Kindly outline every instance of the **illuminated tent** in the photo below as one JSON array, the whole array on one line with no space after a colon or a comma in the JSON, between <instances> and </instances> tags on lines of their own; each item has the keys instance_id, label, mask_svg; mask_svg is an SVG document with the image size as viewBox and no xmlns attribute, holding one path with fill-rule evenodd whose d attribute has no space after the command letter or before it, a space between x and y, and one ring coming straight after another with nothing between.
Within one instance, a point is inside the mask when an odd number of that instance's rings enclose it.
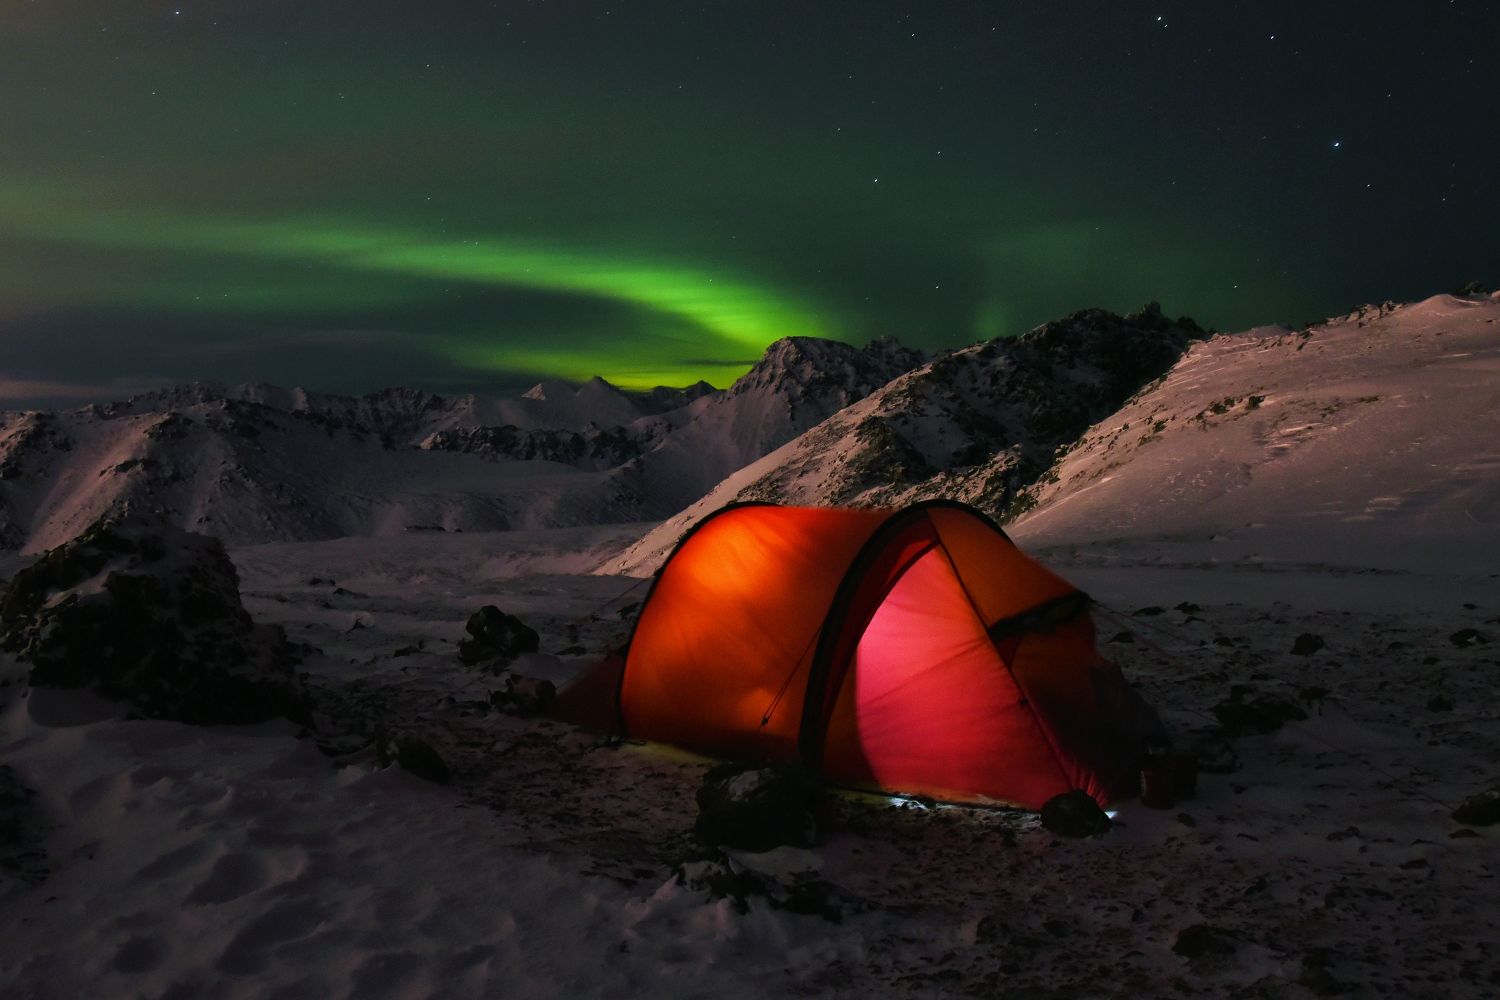
<instances>
[{"instance_id":1,"label":"illuminated tent","mask_svg":"<svg viewBox=\"0 0 1500 1000\"><path fill-rule=\"evenodd\" d=\"M624 655L608 660L560 695L559 716L715 755L806 762L834 784L924 794L952 801L999 801L1036 809L1059 793L1081 788L1102 803L1135 791L1143 739L1154 716L1127 687L1118 668L1098 654L1086 595L1021 552L991 519L964 504L937 500L898 510L820 509L737 503L708 516L685 535L657 574Z\"/></svg>"}]
</instances>

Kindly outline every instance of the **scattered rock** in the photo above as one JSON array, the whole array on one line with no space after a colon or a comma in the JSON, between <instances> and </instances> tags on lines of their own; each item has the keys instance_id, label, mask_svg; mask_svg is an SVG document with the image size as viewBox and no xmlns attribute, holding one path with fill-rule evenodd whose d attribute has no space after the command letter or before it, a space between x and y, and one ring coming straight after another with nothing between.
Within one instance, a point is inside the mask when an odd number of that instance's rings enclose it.
<instances>
[{"instance_id":1,"label":"scattered rock","mask_svg":"<svg viewBox=\"0 0 1500 1000\"><path fill-rule=\"evenodd\" d=\"M1473 645L1486 645L1492 640L1488 635L1472 628L1464 628L1452 633L1449 637L1450 642L1455 646L1461 648Z\"/></svg>"},{"instance_id":2,"label":"scattered rock","mask_svg":"<svg viewBox=\"0 0 1500 1000\"><path fill-rule=\"evenodd\" d=\"M1451 817L1455 822L1467 826L1490 826L1500 822L1500 788L1493 788L1478 793L1467 798L1451 813Z\"/></svg>"},{"instance_id":3,"label":"scattered rock","mask_svg":"<svg viewBox=\"0 0 1500 1000\"><path fill-rule=\"evenodd\" d=\"M1213 706L1212 710L1226 735L1231 738L1273 732L1289 721L1298 721L1307 719L1306 712L1289 699L1279 695L1254 691L1238 685L1231 689L1231 697Z\"/></svg>"},{"instance_id":4,"label":"scattered rock","mask_svg":"<svg viewBox=\"0 0 1500 1000\"><path fill-rule=\"evenodd\" d=\"M1311 633L1302 633L1296 638L1290 651L1292 655L1305 656L1312 655L1325 647L1325 642L1321 636Z\"/></svg>"},{"instance_id":5,"label":"scattered rock","mask_svg":"<svg viewBox=\"0 0 1500 1000\"><path fill-rule=\"evenodd\" d=\"M521 716L545 714L556 700L556 687L551 681L512 675L506 675L504 687L489 694L489 706Z\"/></svg>"},{"instance_id":6,"label":"scattered rock","mask_svg":"<svg viewBox=\"0 0 1500 1000\"><path fill-rule=\"evenodd\" d=\"M74 540L51 550L18 574L0 598L0 645L31 665L30 684L40 688L87 688L105 697L125 702L143 716L201 724L246 724L281 716L310 726L312 703L305 686L293 670L299 654L278 626L256 625L241 604L236 570L218 539L190 533L158 519L130 515L98 521Z\"/></svg>"},{"instance_id":7,"label":"scattered rock","mask_svg":"<svg viewBox=\"0 0 1500 1000\"><path fill-rule=\"evenodd\" d=\"M765 851L782 845L803 845L813 841L814 823L811 811L819 791L817 779L801 767L785 764L757 765L731 762L716 766L708 771L696 795L699 812L694 828L695 835L706 844L726 846L751 851Z\"/></svg>"},{"instance_id":8,"label":"scattered rock","mask_svg":"<svg viewBox=\"0 0 1500 1000\"><path fill-rule=\"evenodd\" d=\"M459 644L459 657L468 666L483 665L487 669L497 672L524 653L535 652L539 646L539 634L514 616L502 612L495 605L484 605L469 618L465 627L472 638L464 640Z\"/></svg>"},{"instance_id":9,"label":"scattered rock","mask_svg":"<svg viewBox=\"0 0 1500 1000\"><path fill-rule=\"evenodd\" d=\"M1237 772L1242 765L1238 754L1232 742L1224 734L1216 732L1200 736L1196 742L1194 752L1197 758L1199 770L1204 773L1217 774L1227 774Z\"/></svg>"},{"instance_id":10,"label":"scattered rock","mask_svg":"<svg viewBox=\"0 0 1500 1000\"><path fill-rule=\"evenodd\" d=\"M401 732L390 734L381 732L377 737L376 743L377 757L383 767L394 763L419 778L439 784L446 784L451 781L452 775L447 763L430 743L414 734Z\"/></svg>"},{"instance_id":11,"label":"scattered rock","mask_svg":"<svg viewBox=\"0 0 1500 1000\"><path fill-rule=\"evenodd\" d=\"M1058 835L1073 838L1084 838L1103 834L1109 830L1112 822L1093 797L1081 790L1076 789L1053 797L1044 804L1040 814L1043 827Z\"/></svg>"},{"instance_id":12,"label":"scattered rock","mask_svg":"<svg viewBox=\"0 0 1500 1000\"><path fill-rule=\"evenodd\" d=\"M1350 988L1335 978L1329 968L1332 958L1331 951L1323 948L1314 948L1305 953L1302 959L1299 982L1317 996L1335 996L1345 992Z\"/></svg>"},{"instance_id":13,"label":"scattered rock","mask_svg":"<svg viewBox=\"0 0 1500 1000\"><path fill-rule=\"evenodd\" d=\"M687 862L674 872L673 879L676 884L708 893L711 898L730 899L739 913L748 913L751 899L759 899L774 909L822 918L833 923L841 923L845 912L870 909L868 902L848 895L841 887L820 878L810 871L788 873L774 876L747 868L717 853L714 859Z\"/></svg>"},{"instance_id":14,"label":"scattered rock","mask_svg":"<svg viewBox=\"0 0 1500 1000\"><path fill-rule=\"evenodd\" d=\"M43 845L46 830L36 803L37 792L24 783L16 772L8 765L0 764L0 876L9 876L29 885L38 884L47 877L47 858Z\"/></svg>"},{"instance_id":15,"label":"scattered rock","mask_svg":"<svg viewBox=\"0 0 1500 1000\"><path fill-rule=\"evenodd\" d=\"M1239 948L1239 939L1234 933L1225 929L1205 924L1197 924L1188 927L1179 932L1172 949L1175 953L1191 960L1206 956L1224 956L1233 955Z\"/></svg>"}]
</instances>

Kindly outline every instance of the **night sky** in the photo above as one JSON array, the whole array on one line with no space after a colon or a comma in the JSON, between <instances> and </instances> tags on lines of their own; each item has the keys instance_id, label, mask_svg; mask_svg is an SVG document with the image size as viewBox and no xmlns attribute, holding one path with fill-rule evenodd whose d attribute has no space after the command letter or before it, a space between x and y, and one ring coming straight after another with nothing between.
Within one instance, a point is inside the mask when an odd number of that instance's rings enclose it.
<instances>
[{"instance_id":1,"label":"night sky","mask_svg":"<svg viewBox=\"0 0 1500 1000\"><path fill-rule=\"evenodd\" d=\"M399 383L444 391L511 392L541 378L601 375L625 386L733 381L772 339L802 333L861 343L882 334L930 349L1013 333L1087 305L1126 311L1150 299L1219 329L1320 318L1366 301L1423 297L1476 279L1500 283L1500 126L1500 4L1466 0L1387 3L799 2L512 2L0 0L0 407L107 397L185 379L258 380L353 392Z\"/></svg>"}]
</instances>

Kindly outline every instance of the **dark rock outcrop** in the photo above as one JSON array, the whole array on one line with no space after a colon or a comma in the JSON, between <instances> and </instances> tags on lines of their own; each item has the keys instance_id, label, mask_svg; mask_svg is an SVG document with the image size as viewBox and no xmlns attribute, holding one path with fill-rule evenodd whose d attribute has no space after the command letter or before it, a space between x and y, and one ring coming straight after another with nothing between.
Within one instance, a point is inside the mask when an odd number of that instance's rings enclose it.
<instances>
[{"instance_id":1,"label":"dark rock outcrop","mask_svg":"<svg viewBox=\"0 0 1500 1000\"><path fill-rule=\"evenodd\" d=\"M1450 816L1454 821L1468 826L1489 826L1500 822L1500 788L1492 788L1466 798Z\"/></svg>"},{"instance_id":2,"label":"dark rock outcrop","mask_svg":"<svg viewBox=\"0 0 1500 1000\"><path fill-rule=\"evenodd\" d=\"M540 635L516 617L500 611L495 605L485 605L469 617L465 627L471 637L459 643L459 657L467 666L481 665L490 670L498 672L523 653L535 652L539 648Z\"/></svg>"},{"instance_id":3,"label":"dark rock outcrop","mask_svg":"<svg viewBox=\"0 0 1500 1000\"><path fill-rule=\"evenodd\" d=\"M1041 813L1041 821L1044 828L1058 835L1073 838L1084 838L1103 834L1111 828L1111 821L1093 797L1081 790L1076 789L1053 797L1044 804Z\"/></svg>"},{"instance_id":4,"label":"dark rock outcrop","mask_svg":"<svg viewBox=\"0 0 1500 1000\"><path fill-rule=\"evenodd\" d=\"M1230 697L1213 706L1212 710L1227 737L1233 738L1273 732L1289 721L1301 721L1307 718L1306 712L1292 700L1276 694L1259 692L1238 685L1231 689Z\"/></svg>"},{"instance_id":5,"label":"dark rock outcrop","mask_svg":"<svg viewBox=\"0 0 1500 1000\"><path fill-rule=\"evenodd\" d=\"M793 765L775 764L760 766L732 762L717 766L708 772L696 795L699 813L694 829L695 836L709 845L721 845L752 851L763 851L785 845L800 845L811 842L814 824L811 811L819 790L817 779L803 769Z\"/></svg>"},{"instance_id":6,"label":"dark rock outcrop","mask_svg":"<svg viewBox=\"0 0 1500 1000\"><path fill-rule=\"evenodd\" d=\"M312 701L293 668L298 655L279 627L255 624L241 604L236 570L218 539L191 533L154 518L127 517L100 521L71 542L53 549L18 574L0 597L0 645L31 665L29 681L35 687L84 688L126 703L142 716L196 723L255 723L279 716L309 725Z\"/></svg>"}]
</instances>

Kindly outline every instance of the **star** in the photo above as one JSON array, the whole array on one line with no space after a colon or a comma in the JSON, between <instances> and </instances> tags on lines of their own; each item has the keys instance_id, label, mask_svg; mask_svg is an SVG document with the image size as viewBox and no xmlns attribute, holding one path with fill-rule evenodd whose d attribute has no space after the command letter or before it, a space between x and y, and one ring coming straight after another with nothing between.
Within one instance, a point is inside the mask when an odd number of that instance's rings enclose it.
<instances>
[{"instance_id":1,"label":"star","mask_svg":"<svg viewBox=\"0 0 1500 1000\"><path fill-rule=\"evenodd\" d=\"M1332 143L1332 149L1341 149L1341 140L1336 139Z\"/></svg>"}]
</instances>

